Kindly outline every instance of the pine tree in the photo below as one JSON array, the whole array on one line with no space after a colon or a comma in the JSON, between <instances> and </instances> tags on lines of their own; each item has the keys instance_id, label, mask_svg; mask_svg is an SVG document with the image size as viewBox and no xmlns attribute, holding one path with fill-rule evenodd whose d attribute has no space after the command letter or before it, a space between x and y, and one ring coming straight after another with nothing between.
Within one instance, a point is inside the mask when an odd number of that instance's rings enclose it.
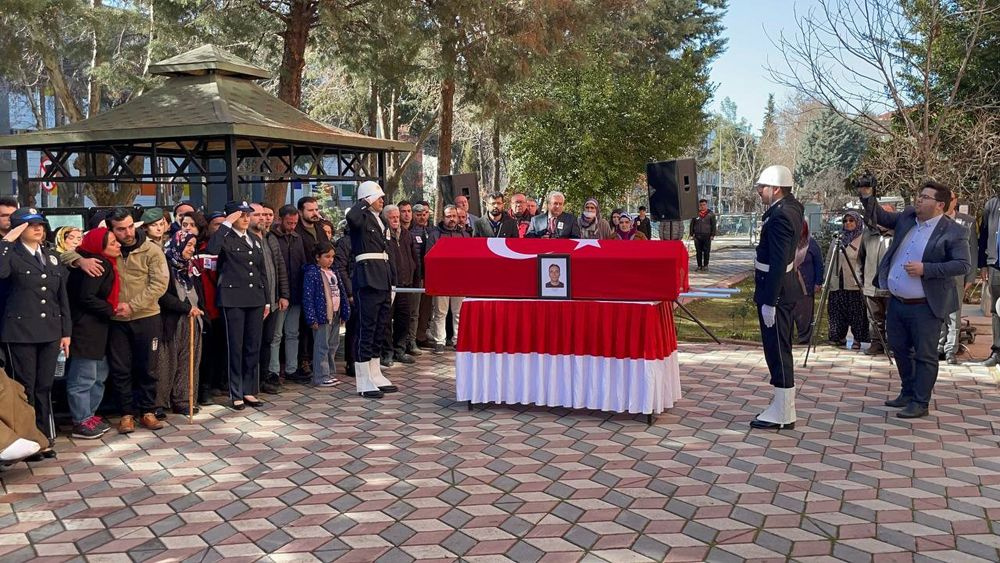
<instances>
[{"instance_id":1,"label":"pine tree","mask_svg":"<svg viewBox=\"0 0 1000 563\"><path fill-rule=\"evenodd\" d=\"M830 193L838 191L837 186L842 185L843 179L853 171L866 149L866 136L862 130L833 111L828 109L811 124L797 159L795 174L796 183L813 193Z\"/></svg>"}]
</instances>

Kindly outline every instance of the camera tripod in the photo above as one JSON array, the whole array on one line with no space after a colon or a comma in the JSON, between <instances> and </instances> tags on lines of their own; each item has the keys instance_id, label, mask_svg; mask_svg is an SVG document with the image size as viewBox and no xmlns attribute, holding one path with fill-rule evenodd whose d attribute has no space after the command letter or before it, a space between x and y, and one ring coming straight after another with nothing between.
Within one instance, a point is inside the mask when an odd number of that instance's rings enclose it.
<instances>
[{"instance_id":1,"label":"camera tripod","mask_svg":"<svg viewBox=\"0 0 1000 563\"><path fill-rule=\"evenodd\" d=\"M837 233L831 242L825 277L817 314L813 318L810 328L811 332L810 341L807 347L802 367L807 367L810 351L815 348L815 343L817 328L820 323L830 291L830 287L833 274L833 268L838 250L841 255L841 259L845 261L852 276L860 290L864 287L859 277L846 253L846 249L841 243L841 236ZM871 323L874 332L890 364L894 364L884 335L877 325ZM875 317L867 298L862 294L862 299L870 320Z\"/></svg>"}]
</instances>

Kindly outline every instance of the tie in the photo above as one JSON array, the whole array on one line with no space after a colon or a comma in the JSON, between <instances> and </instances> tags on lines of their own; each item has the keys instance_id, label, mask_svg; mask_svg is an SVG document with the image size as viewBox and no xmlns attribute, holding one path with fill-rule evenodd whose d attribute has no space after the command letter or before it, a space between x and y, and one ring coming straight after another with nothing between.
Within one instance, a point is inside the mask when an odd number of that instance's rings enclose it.
<instances>
[{"instance_id":1,"label":"tie","mask_svg":"<svg viewBox=\"0 0 1000 563\"><path fill-rule=\"evenodd\" d=\"M554 217L550 217L549 220L549 230L550 234L555 234L556 230L556 220Z\"/></svg>"},{"instance_id":2,"label":"tie","mask_svg":"<svg viewBox=\"0 0 1000 563\"><path fill-rule=\"evenodd\" d=\"M35 256L41 266L44 267L45 265L45 261L42 254L40 250L36 250Z\"/></svg>"}]
</instances>

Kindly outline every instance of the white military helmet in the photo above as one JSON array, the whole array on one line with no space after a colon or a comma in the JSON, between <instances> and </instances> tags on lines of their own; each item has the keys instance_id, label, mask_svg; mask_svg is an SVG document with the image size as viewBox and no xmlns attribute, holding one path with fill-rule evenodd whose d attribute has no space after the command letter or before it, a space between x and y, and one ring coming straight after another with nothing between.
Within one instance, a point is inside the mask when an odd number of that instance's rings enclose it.
<instances>
[{"instance_id":1,"label":"white military helmet","mask_svg":"<svg viewBox=\"0 0 1000 563\"><path fill-rule=\"evenodd\" d=\"M367 199L372 196L383 197L385 194L381 186L377 182L369 180L362 183L359 187L357 197L358 200Z\"/></svg>"},{"instance_id":2,"label":"white military helmet","mask_svg":"<svg viewBox=\"0 0 1000 563\"><path fill-rule=\"evenodd\" d=\"M755 185L760 185L776 187L793 187L793 177L790 169L782 165L773 165L764 169Z\"/></svg>"}]
</instances>

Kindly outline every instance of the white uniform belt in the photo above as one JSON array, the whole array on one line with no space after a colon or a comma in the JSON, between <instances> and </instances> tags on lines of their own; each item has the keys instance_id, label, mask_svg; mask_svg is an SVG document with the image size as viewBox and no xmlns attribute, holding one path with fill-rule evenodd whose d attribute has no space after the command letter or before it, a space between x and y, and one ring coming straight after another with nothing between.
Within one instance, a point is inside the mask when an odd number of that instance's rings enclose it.
<instances>
[{"instance_id":1,"label":"white uniform belt","mask_svg":"<svg viewBox=\"0 0 1000 563\"><path fill-rule=\"evenodd\" d=\"M357 263L366 260L388 260L389 258L388 254L383 252L384 253L365 253L357 255L355 259Z\"/></svg>"},{"instance_id":2,"label":"white uniform belt","mask_svg":"<svg viewBox=\"0 0 1000 563\"><path fill-rule=\"evenodd\" d=\"M762 263L756 260L754 260L755 269L759 270L763 272L770 272L770 265ZM791 272L794 267L794 263L789 263L786 268L785 272Z\"/></svg>"}]
</instances>

